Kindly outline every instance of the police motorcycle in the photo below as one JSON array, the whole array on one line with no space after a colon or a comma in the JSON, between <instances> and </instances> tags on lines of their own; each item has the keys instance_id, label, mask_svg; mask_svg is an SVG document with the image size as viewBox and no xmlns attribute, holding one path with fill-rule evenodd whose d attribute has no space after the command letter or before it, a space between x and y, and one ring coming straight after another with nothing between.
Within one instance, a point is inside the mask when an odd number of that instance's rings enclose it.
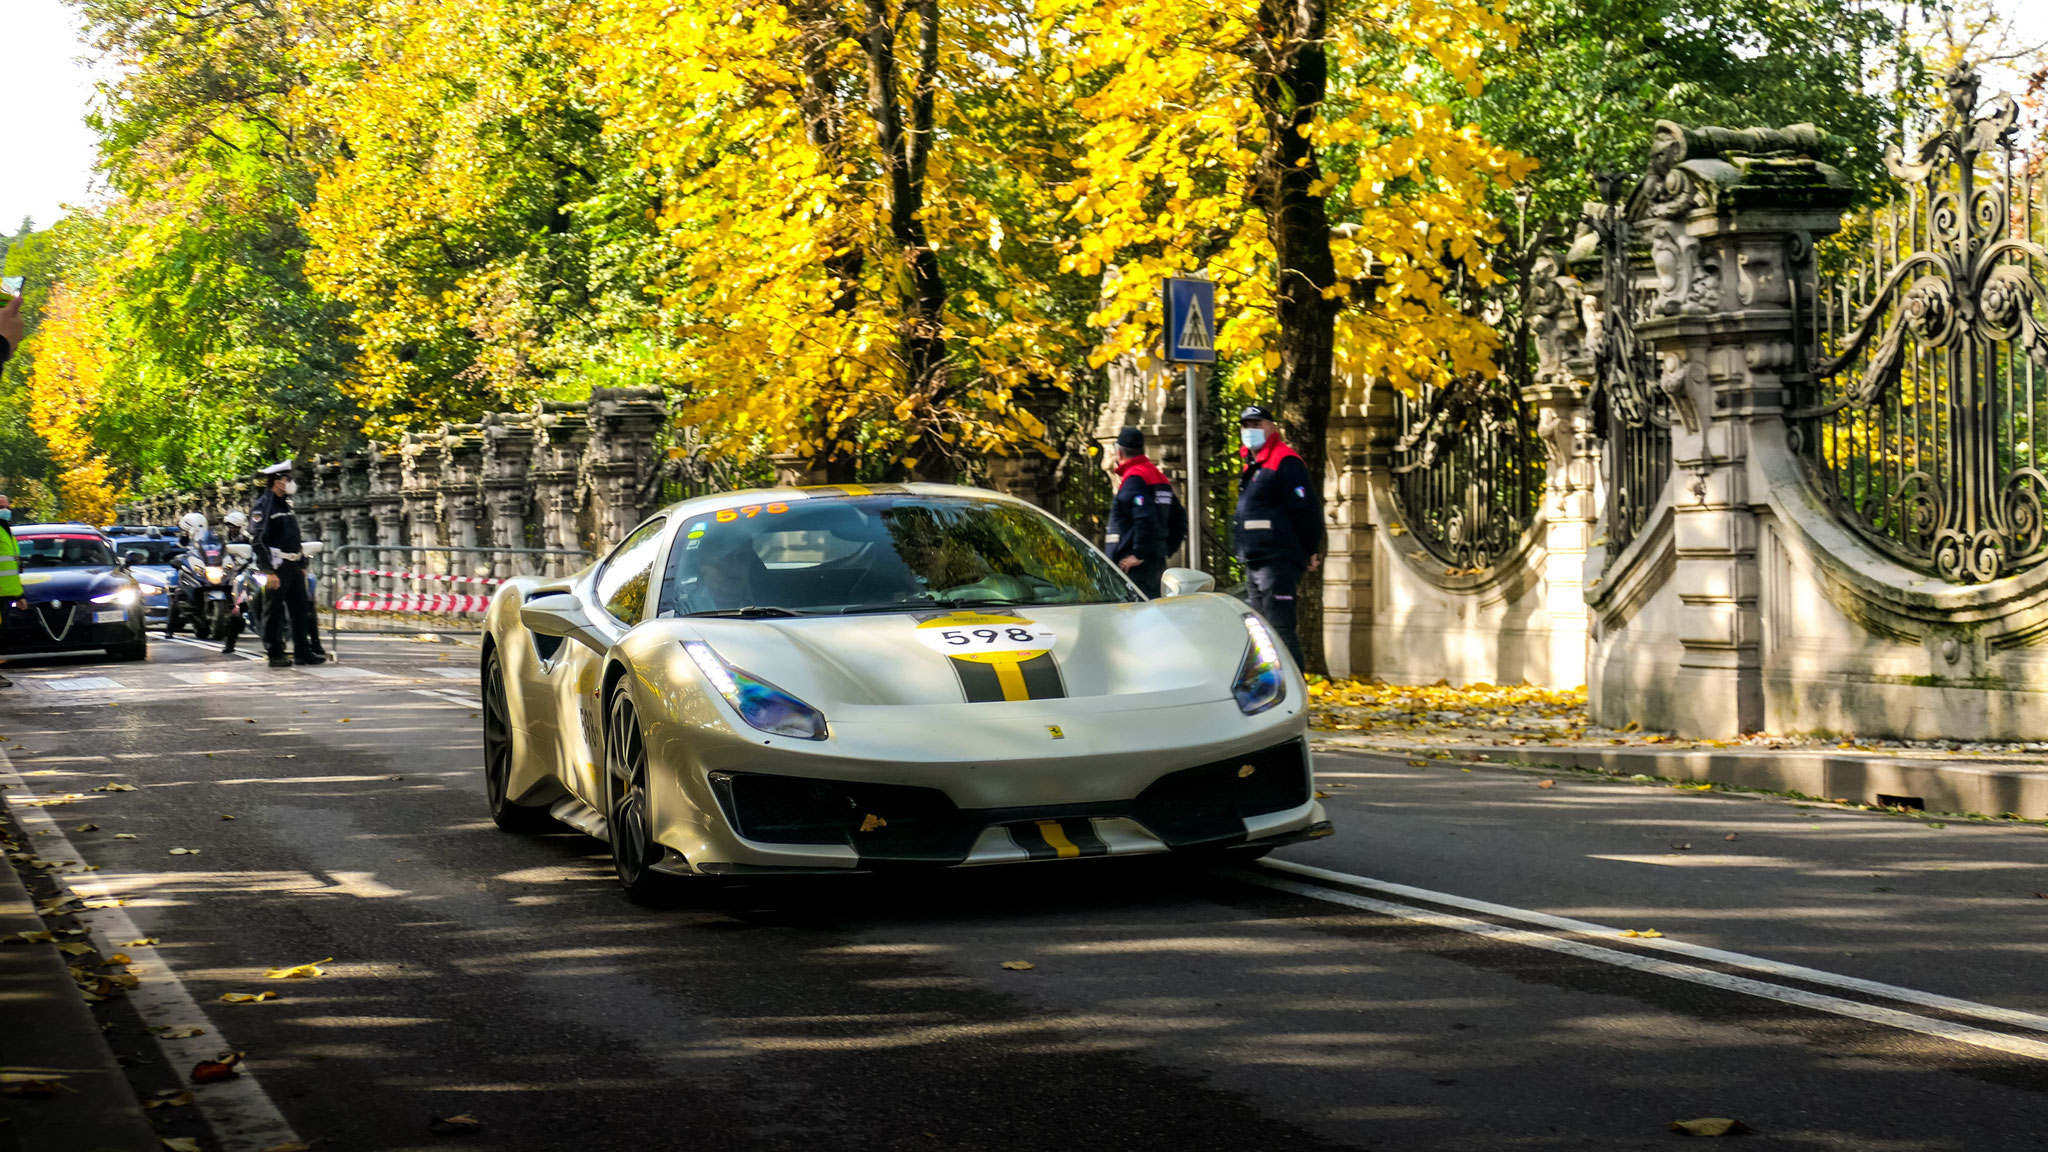
<instances>
[{"instance_id":1,"label":"police motorcycle","mask_svg":"<svg viewBox=\"0 0 2048 1152\"><path fill-rule=\"evenodd\" d=\"M179 527L185 546L173 564L174 577L165 624L165 638L175 637L182 626L189 623L196 638L208 641L218 636L226 617L226 603L229 598L229 573L225 545L208 529L203 514L192 512L181 518Z\"/></svg>"}]
</instances>

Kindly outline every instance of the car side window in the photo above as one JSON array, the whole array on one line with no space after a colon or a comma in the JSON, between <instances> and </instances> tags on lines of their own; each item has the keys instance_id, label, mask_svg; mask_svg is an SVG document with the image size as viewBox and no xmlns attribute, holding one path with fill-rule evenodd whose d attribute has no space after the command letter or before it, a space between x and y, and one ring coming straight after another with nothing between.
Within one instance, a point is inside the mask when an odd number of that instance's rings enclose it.
<instances>
[{"instance_id":1,"label":"car side window","mask_svg":"<svg viewBox=\"0 0 2048 1152\"><path fill-rule=\"evenodd\" d=\"M656 542L665 521L658 519L641 526L614 550L597 576L595 592L606 612L619 621L629 625L638 623L646 614L652 570L658 558Z\"/></svg>"}]
</instances>

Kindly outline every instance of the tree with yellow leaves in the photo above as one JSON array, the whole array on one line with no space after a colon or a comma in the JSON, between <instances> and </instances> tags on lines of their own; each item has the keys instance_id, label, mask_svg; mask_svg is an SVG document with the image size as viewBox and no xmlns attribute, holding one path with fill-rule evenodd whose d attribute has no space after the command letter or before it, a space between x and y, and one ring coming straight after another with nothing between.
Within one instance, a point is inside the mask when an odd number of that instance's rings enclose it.
<instances>
[{"instance_id":1,"label":"tree with yellow leaves","mask_svg":"<svg viewBox=\"0 0 2048 1152\"><path fill-rule=\"evenodd\" d=\"M118 494L112 482L108 458L93 444L92 425L101 408L103 383L110 353L105 341L108 302L90 293L60 287L46 303L30 385L30 423L35 432L42 437L57 468L56 485L62 516L94 524L111 522Z\"/></svg>"},{"instance_id":2,"label":"tree with yellow leaves","mask_svg":"<svg viewBox=\"0 0 2048 1152\"><path fill-rule=\"evenodd\" d=\"M624 0L606 5L585 51L613 136L634 142L639 170L660 197L658 276L666 320L680 336L670 380L689 396L690 412L745 450L796 452L846 480L861 466L888 475L954 475L989 454L1036 449L1045 428L1024 402L1034 391L1058 388L1080 354L1078 330L1058 320L1048 238L1059 212L1049 190L1066 173L1054 64L1023 0L801 0L783 7L736 0Z\"/></svg>"}]
</instances>

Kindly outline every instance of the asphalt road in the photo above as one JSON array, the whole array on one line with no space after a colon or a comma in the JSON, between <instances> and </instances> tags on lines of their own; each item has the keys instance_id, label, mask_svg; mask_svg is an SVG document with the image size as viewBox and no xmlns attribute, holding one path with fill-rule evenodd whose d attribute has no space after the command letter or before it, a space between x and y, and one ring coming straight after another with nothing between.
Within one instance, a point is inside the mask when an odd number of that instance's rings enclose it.
<instances>
[{"instance_id":1,"label":"asphalt road","mask_svg":"<svg viewBox=\"0 0 2048 1152\"><path fill-rule=\"evenodd\" d=\"M1666 1147L1675 1119L1736 1117L1757 1149L2039 1149L2048 1138L2048 863L2048 830L1921 820L1627 782L1327 753L1318 762L1338 835L1234 873L1098 860L926 876L791 882L734 889L714 906L648 912L614 891L602 845L571 833L526 839L497 832L483 815L472 649L445 642L352 642L347 665L283 673L186 645L157 643L141 666L62 659L8 665L19 687L0 693L0 783L32 851L91 904L78 920L133 959L139 987L98 1008L144 1093L175 1090L197 1057L241 1050L247 1074L152 1115L210 1149L252 1152L295 1137L324 1152L449 1147L563 1149L1613 1149ZM330 958L317 979L265 980L265 970ZM439 1136L429 1120L460 1114L481 1128ZM276 1000L229 1005L221 995L261 991Z\"/></svg>"}]
</instances>

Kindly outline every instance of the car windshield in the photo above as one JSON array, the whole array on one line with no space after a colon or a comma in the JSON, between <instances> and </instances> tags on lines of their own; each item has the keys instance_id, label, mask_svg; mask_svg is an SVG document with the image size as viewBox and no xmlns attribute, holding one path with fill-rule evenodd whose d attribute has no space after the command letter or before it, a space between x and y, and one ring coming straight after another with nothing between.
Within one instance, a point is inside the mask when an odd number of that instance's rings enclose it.
<instances>
[{"instance_id":1,"label":"car windshield","mask_svg":"<svg viewBox=\"0 0 2048 1152\"><path fill-rule=\"evenodd\" d=\"M182 546L174 539L135 537L131 538L116 538L113 542L114 551L124 556L130 552L144 552L146 557L141 563L156 565L169 564L168 554Z\"/></svg>"},{"instance_id":2,"label":"car windshield","mask_svg":"<svg viewBox=\"0 0 2048 1152\"><path fill-rule=\"evenodd\" d=\"M665 608L677 614L744 614L765 615L905 611L937 605L1072 604L1133 601L1140 596L1106 559L1050 517L1026 505L967 496L873 495L856 497L779 501L730 507L689 517L678 533L665 593Z\"/></svg>"},{"instance_id":3,"label":"car windshield","mask_svg":"<svg viewBox=\"0 0 2048 1152\"><path fill-rule=\"evenodd\" d=\"M21 552L21 568L26 569L113 565L114 559L106 541L102 537L80 534L59 535L24 535L17 537Z\"/></svg>"}]
</instances>

